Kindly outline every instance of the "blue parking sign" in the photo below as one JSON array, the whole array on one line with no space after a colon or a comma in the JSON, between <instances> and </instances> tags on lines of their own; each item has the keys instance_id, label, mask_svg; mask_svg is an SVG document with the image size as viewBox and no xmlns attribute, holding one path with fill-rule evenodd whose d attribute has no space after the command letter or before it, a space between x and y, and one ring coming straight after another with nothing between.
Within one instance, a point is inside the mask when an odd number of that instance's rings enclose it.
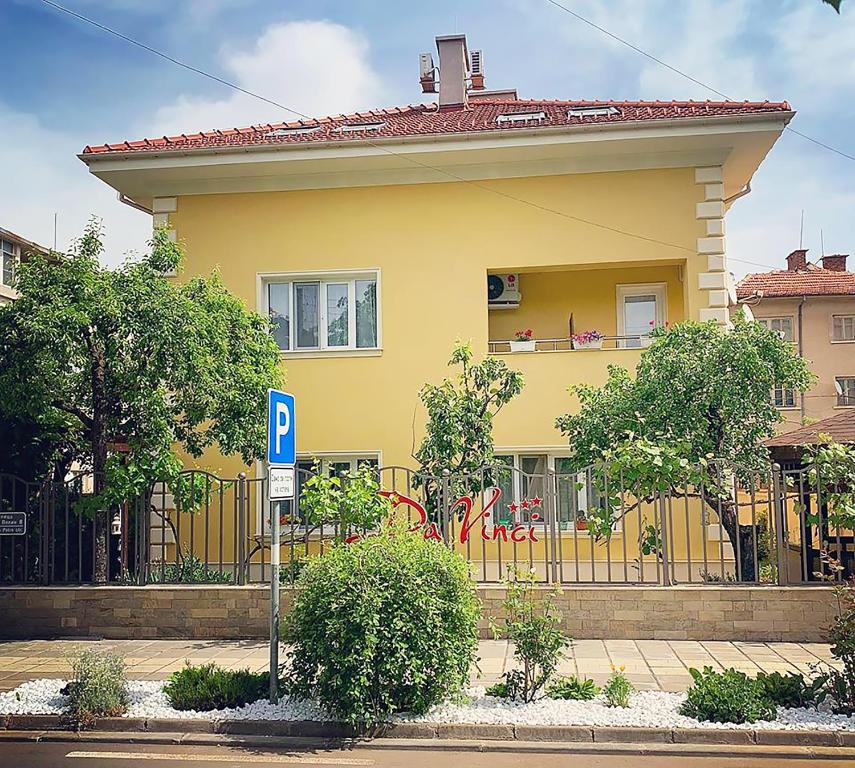
<instances>
[{"instance_id":1,"label":"blue parking sign","mask_svg":"<svg viewBox=\"0 0 855 768\"><path fill-rule=\"evenodd\" d=\"M278 390L270 389L268 393L268 429L267 462L272 465L294 465L296 461L295 416L295 399L293 395Z\"/></svg>"}]
</instances>

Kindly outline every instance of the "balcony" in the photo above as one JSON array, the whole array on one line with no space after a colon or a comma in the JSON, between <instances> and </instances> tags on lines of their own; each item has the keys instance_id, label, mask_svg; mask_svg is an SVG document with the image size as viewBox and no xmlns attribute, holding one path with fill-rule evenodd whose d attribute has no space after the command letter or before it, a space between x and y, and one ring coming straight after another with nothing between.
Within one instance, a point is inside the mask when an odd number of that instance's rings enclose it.
<instances>
[{"instance_id":1,"label":"balcony","mask_svg":"<svg viewBox=\"0 0 855 768\"><path fill-rule=\"evenodd\" d=\"M488 299L488 351L492 354L573 352L574 356L586 352L597 355L610 351L621 358L623 350L640 350L650 345L650 333L654 328L685 319L682 265L678 263L641 265L637 264L616 264L607 268L564 267L517 273L491 273L488 279L495 286L499 277L507 289L497 298L495 289Z\"/></svg>"}]
</instances>

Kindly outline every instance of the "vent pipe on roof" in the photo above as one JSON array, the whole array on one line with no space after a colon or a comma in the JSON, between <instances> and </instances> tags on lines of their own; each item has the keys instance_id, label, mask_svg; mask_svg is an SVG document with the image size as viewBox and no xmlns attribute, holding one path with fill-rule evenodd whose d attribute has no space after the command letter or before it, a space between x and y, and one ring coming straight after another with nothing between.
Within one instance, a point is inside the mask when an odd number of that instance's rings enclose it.
<instances>
[{"instance_id":1,"label":"vent pipe on roof","mask_svg":"<svg viewBox=\"0 0 855 768\"><path fill-rule=\"evenodd\" d=\"M806 255L808 249L798 249L791 252L787 257L788 271L796 271L806 269L807 265L807 260Z\"/></svg>"},{"instance_id":2,"label":"vent pipe on roof","mask_svg":"<svg viewBox=\"0 0 855 768\"><path fill-rule=\"evenodd\" d=\"M467 80L470 70L469 54L465 35L437 36L436 41L439 58L439 109L458 109L467 105Z\"/></svg>"},{"instance_id":3,"label":"vent pipe on roof","mask_svg":"<svg viewBox=\"0 0 855 768\"><path fill-rule=\"evenodd\" d=\"M848 255L846 254L835 254L822 257L822 265L824 269L837 272L845 272Z\"/></svg>"}]
</instances>

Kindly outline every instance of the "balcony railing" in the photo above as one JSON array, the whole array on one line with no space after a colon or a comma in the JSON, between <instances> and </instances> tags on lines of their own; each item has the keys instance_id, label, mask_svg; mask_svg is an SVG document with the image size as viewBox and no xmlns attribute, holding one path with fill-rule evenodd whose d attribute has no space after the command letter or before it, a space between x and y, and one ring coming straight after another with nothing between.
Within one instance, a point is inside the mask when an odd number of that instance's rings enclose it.
<instances>
[{"instance_id":1,"label":"balcony railing","mask_svg":"<svg viewBox=\"0 0 855 768\"><path fill-rule=\"evenodd\" d=\"M505 354L518 351L537 352L577 351L594 350L633 349L645 348L650 345L652 338L647 335L626 335L622 336L605 336L597 343L584 345L574 342L571 338L533 339L534 349L513 349L514 340L492 340L488 342L490 354Z\"/></svg>"}]
</instances>

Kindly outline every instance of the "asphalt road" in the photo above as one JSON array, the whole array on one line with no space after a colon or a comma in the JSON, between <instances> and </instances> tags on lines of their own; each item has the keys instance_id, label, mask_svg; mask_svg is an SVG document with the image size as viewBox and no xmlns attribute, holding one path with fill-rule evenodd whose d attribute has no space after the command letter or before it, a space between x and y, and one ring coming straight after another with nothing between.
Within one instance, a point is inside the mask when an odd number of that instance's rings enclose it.
<instances>
[{"instance_id":1,"label":"asphalt road","mask_svg":"<svg viewBox=\"0 0 855 768\"><path fill-rule=\"evenodd\" d=\"M835 768L855 765L855 756L851 751L837 758L828 750L802 750L769 748L766 755L750 754L742 748L735 754L724 745L719 753L692 754L690 747L671 754L638 754L638 749L628 745L615 747L606 752L572 747L558 751L537 751L536 747L509 751L505 748L486 751L455 748L438 748L434 745L403 749L361 745L351 749L334 749L306 746L297 749L236 745L224 746L87 742L82 740L73 742L0 742L0 768L131 768L138 765L147 768L176 768L181 765L196 768L229 768L265 766L351 766L355 768L554 768L701 768L799 768L806 766Z\"/></svg>"}]
</instances>

